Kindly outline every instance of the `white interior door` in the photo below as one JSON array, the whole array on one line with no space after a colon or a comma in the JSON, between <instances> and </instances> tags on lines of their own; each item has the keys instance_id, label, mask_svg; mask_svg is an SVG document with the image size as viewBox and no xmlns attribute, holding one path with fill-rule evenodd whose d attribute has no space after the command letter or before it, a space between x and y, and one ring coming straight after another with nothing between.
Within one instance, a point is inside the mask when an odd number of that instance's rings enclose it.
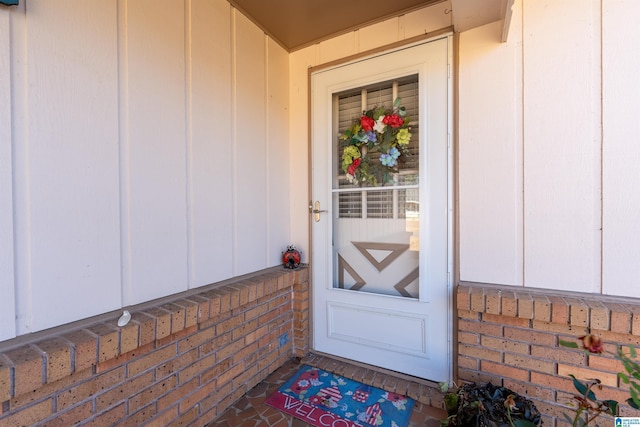
<instances>
[{"instance_id":1,"label":"white interior door","mask_svg":"<svg viewBox=\"0 0 640 427\"><path fill-rule=\"evenodd\" d=\"M435 381L449 381L451 376L451 179L452 157L449 140L451 119L450 36L312 73L312 191L314 210L312 221L313 343L315 350ZM405 107L405 111L396 110L398 118L408 118L402 125L411 135L410 141L395 139L399 128L377 116L391 116L394 105ZM366 110L378 127L371 130L361 117ZM359 123L365 124L365 128L353 127ZM393 157L392 147L400 149ZM353 132L342 138L348 128Z\"/></svg>"}]
</instances>

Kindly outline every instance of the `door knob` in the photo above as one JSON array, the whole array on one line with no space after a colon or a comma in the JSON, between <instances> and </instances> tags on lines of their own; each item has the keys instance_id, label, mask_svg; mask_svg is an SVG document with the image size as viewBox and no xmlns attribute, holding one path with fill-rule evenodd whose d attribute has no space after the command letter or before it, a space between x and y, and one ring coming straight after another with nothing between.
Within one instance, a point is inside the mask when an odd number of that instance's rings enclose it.
<instances>
[{"instance_id":1,"label":"door knob","mask_svg":"<svg viewBox=\"0 0 640 427\"><path fill-rule=\"evenodd\" d=\"M313 204L313 208L310 203L309 207L310 211L314 214L314 218L315 222L319 222L320 220L320 213L323 212L327 212L327 210L320 210L320 203L321 202L317 201Z\"/></svg>"}]
</instances>

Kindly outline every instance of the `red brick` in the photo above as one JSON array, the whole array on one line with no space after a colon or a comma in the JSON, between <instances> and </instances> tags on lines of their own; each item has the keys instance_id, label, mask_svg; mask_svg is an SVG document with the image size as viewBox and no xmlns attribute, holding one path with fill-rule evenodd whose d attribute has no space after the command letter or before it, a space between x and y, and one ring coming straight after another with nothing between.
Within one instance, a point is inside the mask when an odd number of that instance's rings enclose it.
<instances>
[{"instance_id":1,"label":"red brick","mask_svg":"<svg viewBox=\"0 0 640 427\"><path fill-rule=\"evenodd\" d=\"M485 289L485 302L486 306L485 311L488 313L497 315L501 315L501 291L494 289Z\"/></svg>"},{"instance_id":2,"label":"red brick","mask_svg":"<svg viewBox=\"0 0 640 427\"><path fill-rule=\"evenodd\" d=\"M596 301L590 301L588 305L589 305L590 309L589 314L589 325L592 330L610 330L610 314L608 308L600 302Z\"/></svg>"},{"instance_id":3,"label":"red brick","mask_svg":"<svg viewBox=\"0 0 640 427\"><path fill-rule=\"evenodd\" d=\"M99 415L87 423L82 426L93 426L97 427L102 426L109 426L113 425L122 420L126 417L126 408L124 403L118 405Z\"/></svg>"},{"instance_id":4,"label":"red brick","mask_svg":"<svg viewBox=\"0 0 640 427\"><path fill-rule=\"evenodd\" d=\"M503 382L503 386L519 394L528 398L534 397L538 399L547 400L553 400L555 394L553 389L542 387L532 384L528 381L520 381L509 378L505 378Z\"/></svg>"},{"instance_id":5,"label":"red brick","mask_svg":"<svg viewBox=\"0 0 640 427\"><path fill-rule=\"evenodd\" d=\"M497 362L502 362L502 353L494 350L472 346L463 345L459 345L458 348L459 354L473 358L476 358L482 360L487 360Z\"/></svg>"},{"instance_id":6,"label":"red brick","mask_svg":"<svg viewBox=\"0 0 640 427\"><path fill-rule=\"evenodd\" d=\"M516 317L518 313L517 312L517 297L515 293L511 291L503 291L502 302L502 315L506 317Z\"/></svg>"},{"instance_id":7,"label":"red brick","mask_svg":"<svg viewBox=\"0 0 640 427\"><path fill-rule=\"evenodd\" d=\"M156 415L156 404L150 404L134 413L130 408L124 421L117 425L123 427L128 426L140 426L144 424L149 419Z\"/></svg>"},{"instance_id":8,"label":"red brick","mask_svg":"<svg viewBox=\"0 0 640 427\"><path fill-rule=\"evenodd\" d=\"M250 333L258 329L258 320L253 320L248 322L244 322L232 331L232 340L235 340L245 336Z\"/></svg>"},{"instance_id":9,"label":"red brick","mask_svg":"<svg viewBox=\"0 0 640 427\"><path fill-rule=\"evenodd\" d=\"M139 390L149 386L154 383L153 372L148 372L144 374L119 383L112 389L97 396L95 400L97 412L101 412L120 401L126 401L132 395Z\"/></svg>"},{"instance_id":10,"label":"red brick","mask_svg":"<svg viewBox=\"0 0 640 427\"><path fill-rule=\"evenodd\" d=\"M0 403L10 399L11 395L11 364L0 352Z\"/></svg>"},{"instance_id":11,"label":"red brick","mask_svg":"<svg viewBox=\"0 0 640 427\"><path fill-rule=\"evenodd\" d=\"M161 397L157 400L157 409L159 413L172 406L194 391L198 386L198 378L193 378L192 380L184 384L176 386L172 392L165 395Z\"/></svg>"},{"instance_id":12,"label":"red brick","mask_svg":"<svg viewBox=\"0 0 640 427\"><path fill-rule=\"evenodd\" d=\"M171 335L171 313L165 310L156 307L152 307L144 311L145 314L155 319L155 339L158 340L162 339Z\"/></svg>"},{"instance_id":13,"label":"red brick","mask_svg":"<svg viewBox=\"0 0 640 427\"><path fill-rule=\"evenodd\" d=\"M194 296L189 296L188 300L192 301L198 304L197 318L197 322L199 323L209 319L210 317L210 300L202 295L192 295Z\"/></svg>"},{"instance_id":14,"label":"red brick","mask_svg":"<svg viewBox=\"0 0 640 427\"><path fill-rule=\"evenodd\" d=\"M506 365L515 366L533 371L549 373L555 372L555 363L538 359L533 358L528 356L517 354L510 354L508 353L504 355L504 362Z\"/></svg>"},{"instance_id":15,"label":"red brick","mask_svg":"<svg viewBox=\"0 0 640 427\"><path fill-rule=\"evenodd\" d=\"M66 427L75 425L91 417L93 413L93 403L90 401L68 409L70 410L55 413L55 417L45 422L46 427Z\"/></svg>"},{"instance_id":16,"label":"red brick","mask_svg":"<svg viewBox=\"0 0 640 427\"><path fill-rule=\"evenodd\" d=\"M53 382L71 374L72 370L71 359L71 346L67 341L60 338L54 338L37 343L37 347L44 353L46 361L46 382Z\"/></svg>"},{"instance_id":17,"label":"red brick","mask_svg":"<svg viewBox=\"0 0 640 427\"><path fill-rule=\"evenodd\" d=\"M23 409L12 414L8 419L0 420L0 425L13 426L30 426L34 425L48 417L51 416L53 410L52 399L43 400L45 401L28 406ZM4 424L4 421L8 421L8 424Z\"/></svg>"},{"instance_id":18,"label":"red brick","mask_svg":"<svg viewBox=\"0 0 640 427\"><path fill-rule=\"evenodd\" d=\"M534 308L533 299L531 295L523 293L518 293L517 302L517 317L524 319L534 319Z\"/></svg>"},{"instance_id":19,"label":"red brick","mask_svg":"<svg viewBox=\"0 0 640 427\"><path fill-rule=\"evenodd\" d=\"M551 322L559 324L569 324L569 306L567 302L564 298L556 296L550 296L549 299L551 303Z\"/></svg>"},{"instance_id":20,"label":"red brick","mask_svg":"<svg viewBox=\"0 0 640 427\"><path fill-rule=\"evenodd\" d=\"M480 360L481 369L484 373L490 373L498 375L504 378L509 378L518 380L523 381L529 381L529 372L526 370L511 366L506 366L501 363L495 363L490 361L484 360Z\"/></svg>"},{"instance_id":21,"label":"red brick","mask_svg":"<svg viewBox=\"0 0 640 427\"><path fill-rule=\"evenodd\" d=\"M180 413L186 412L197 405L203 399L216 390L216 383L212 382L204 385L199 388L195 390L190 394L184 397L179 403L179 409Z\"/></svg>"},{"instance_id":22,"label":"red brick","mask_svg":"<svg viewBox=\"0 0 640 427\"><path fill-rule=\"evenodd\" d=\"M97 336L98 342L98 363L116 357L119 353L119 331L117 327L107 323L103 323L88 327L87 330L88 330Z\"/></svg>"},{"instance_id":23,"label":"red brick","mask_svg":"<svg viewBox=\"0 0 640 427\"><path fill-rule=\"evenodd\" d=\"M495 324L480 322L474 322L466 320L459 320L458 325L458 330L470 333L475 333L497 337L501 337L502 335L503 328L501 324Z\"/></svg>"},{"instance_id":24,"label":"red brick","mask_svg":"<svg viewBox=\"0 0 640 427\"><path fill-rule=\"evenodd\" d=\"M529 354L529 346L528 344L510 340L506 339L496 338L492 337L482 336L481 339L481 346L485 348L489 348L499 350L497 351L512 352L522 354Z\"/></svg>"},{"instance_id":25,"label":"red brick","mask_svg":"<svg viewBox=\"0 0 640 427\"><path fill-rule=\"evenodd\" d=\"M479 312L481 313L485 311L485 299L484 290L479 287L472 287L470 291L470 304L471 302L470 310L475 312Z\"/></svg>"},{"instance_id":26,"label":"red brick","mask_svg":"<svg viewBox=\"0 0 640 427\"><path fill-rule=\"evenodd\" d=\"M127 366L129 376L133 376L148 369L154 368L162 364L176 356L176 345L169 345L169 346L159 349L140 358L129 362Z\"/></svg>"},{"instance_id":27,"label":"red brick","mask_svg":"<svg viewBox=\"0 0 640 427\"><path fill-rule=\"evenodd\" d=\"M158 365L155 371L156 378L162 378L172 374L178 371L186 366L190 365L195 362L198 358L198 350L199 349L195 348L191 350L176 357L171 358Z\"/></svg>"},{"instance_id":28,"label":"red brick","mask_svg":"<svg viewBox=\"0 0 640 427\"><path fill-rule=\"evenodd\" d=\"M459 344L460 343L474 345L475 345L479 344L480 340L480 338L479 334L475 333L463 332L458 332L457 336Z\"/></svg>"},{"instance_id":29,"label":"red brick","mask_svg":"<svg viewBox=\"0 0 640 427\"><path fill-rule=\"evenodd\" d=\"M529 328L531 320L527 318L516 317L506 316L497 316L490 314L486 313L482 315L482 320L485 324L488 323L495 323L501 325L506 325L519 327L524 328Z\"/></svg>"},{"instance_id":30,"label":"red brick","mask_svg":"<svg viewBox=\"0 0 640 427\"><path fill-rule=\"evenodd\" d=\"M551 346L555 345L556 336L552 334L529 329L506 326L503 331L504 337L513 340L527 343L547 346Z\"/></svg>"},{"instance_id":31,"label":"red brick","mask_svg":"<svg viewBox=\"0 0 640 427\"><path fill-rule=\"evenodd\" d=\"M583 352L566 349L562 348L563 349L545 346L531 345L531 356L539 359L557 362L562 362L568 364L574 364L579 365L585 363L585 356Z\"/></svg>"},{"instance_id":32,"label":"red brick","mask_svg":"<svg viewBox=\"0 0 640 427\"><path fill-rule=\"evenodd\" d=\"M127 353L138 348L139 346L139 324L136 322L129 322L128 324L120 328L120 354Z\"/></svg>"},{"instance_id":33,"label":"red brick","mask_svg":"<svg viewBox=\"0 0 640 427\"><path fill-rule=\"evenodd\" d=\"M154 402L163 396L173 391L177 384L177 379L174 374L143 389L138 393L131 396L128 400L129 411L134 412L150 403Z\"/></svg>"},{"instance_id":34,"label":"red brick","mask_svg":"<svg viewBox=\"0 0 640 427\"><path fill-rule=\"evenodd\" d=\"M583 300L565 298L570 306L570 323L571 325L588 327L589 315L589 306L582 301Z\"/></svg>"},{"instance_id":35,"label":"red brick","mask_svg":"<svg viewBox=\"0 0 640 427\"><path fill-rule=\"evenodd\" d=\"M184 325L186 329L197 324L198 322L198 315L199 307L197 303L188 299L180 299L173 304L177 305L182 307L185 313L185 323Z\"/></svg>"},{"instance_id":36,"label":"red brick","mask_svg":"<svg viewBox=\"0 0 640 427\"><path fill-rule=\"evenodd\" d=\"M125 375L124 366L94 377L75 386L65 390L57 395L57 409L60 410L67 408L84 401L93 396L125 380Z\"/></svg>"},{"instance_id":37,"label":"red brick","mask_svg":"<svg viewBox=\"0 0 640 427\"><path fill-rule=\"evenodd\" d=\"M160 308L165 310L171 314L171 335L175 334L185 329L185 308L174 303L166 303L168 304L163 304Z\"/></svg>"},{"instance_id":38,"label":"red brick","mask_svg":"<svg viewBox=\"0 0 640 427\"><path fill-rule=\"evenodd\" d=\"M574 390L573 386L573 382L570 378L559 376L554 373L553 374L549 374L538 372L531 372L531 376L530 379L531 383L537 385L548 388L558 390L570 391Z\"/></svg>"},{"instance_id":39,"label":"red brick","mask_svg":"<svg viewBox=\"0 0 640 427\"><path fill-rule=\"evenodd\" d=\"M551 321L552 313L551 307L552 305L550 300L545 296L533 295L533 306L534 314L533 318L540 321Z\"/></svg>"},{"instance_id":40,"label":"red brick","mask_svg":"<svg viewBox=\"0 0 640 427\"><path fill-rule=\"evenodd\" d=\"M132 313L131 323L138 324L139 332L139 345L142 346L154 342L156 338L156 319L150 315L143 312L138 312L136 313Z\"/></svg>"},{"instance_id":41,"label":"red brick","mask_svg":"<svg viewBox=\"0 0 640 427\"><path fill-rule=\"evenodd\" d=\"M43 376L44 369L43 368L43 355L39 350L29 345L6 351L5 355L11 362L14 367L14 396L19 396L40 387L44 384L45 380Z\"/></svg>"},{"instance_id":42,"label":"red brick","mask_svg":"<svg viewBox=\"0 0 640 427\"><path fill-rule=\"evenodd\" d=\"M584 368L562 364L558 364L558 368L557 373L560 376L565 376L574 375L576 378L584 380L587 379L597 378L601 381L603 385L607 385L613 387L617 387L617 375L615 374L591 370L593 369Z\"/></svg>"},{"instance_id":43,"label":"red brick","mask_svg":"<svg viewBox=\"0 0 640 427\"><path fill-rule=\"evenodd\" d=\"M456 309L464 311L470 311L471 307L470 300L471 302L470 292L470 288L465 286L460 285L456 294Z\"/></svg>"},{"instance_id":44,"label":"red brick","mask_svg":"<svg viewBox=\"0 0 640 427\"><path fill-rule=\"evenodd\" d=\"M611 315L611 321L610 328L612 332L627 334L631 331L631 312L625 305L621 304L610 303L606 302L605 304L610 311Z\"/></svg>"},{"instance_id":45,"label":"red brick","mask_svg":"<svg viewBox=\"0 0 640 427\"><path fill-rule=\"evenodd\" d=\"M211 341L215 336L215 328L209 328L200 331L183 339L178 342L178 353L182 353L186 351L199 346L206 342Z\"/></svg>"},{"instance_id":46,"label":"red brick","mask_svg":"<svg viewBox=\"0 0 640 427\"><path fill-rule=\"evenodd\" d=\"M593 370L598 371L617 374L619 372L624 372L624 365L620 360L609 357L602 356L593 354L588 354L588 367Z\"/></svg>"}]
</instances>

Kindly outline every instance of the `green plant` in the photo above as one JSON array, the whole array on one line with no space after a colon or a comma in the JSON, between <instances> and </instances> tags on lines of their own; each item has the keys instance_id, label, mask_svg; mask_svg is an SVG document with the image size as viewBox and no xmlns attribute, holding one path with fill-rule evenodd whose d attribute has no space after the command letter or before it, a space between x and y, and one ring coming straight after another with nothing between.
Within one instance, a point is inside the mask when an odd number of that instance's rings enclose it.
<instances>
[{"instance_id":1,"label":"green plant","mask_svg":"<svg viewBox=\"0 0 640 427\"><path fill-rule=\"evenodd\" d=\"M600 400L596 396L595 390L602 390L603 388L600 380L594 379L582 381L571 375L574 387L580 394L573 397L576 402L573 418L565 414L565 419L575 427L582 427L587 426L602 414L617 416L619 412L619 404L616 400L604 399ZM636 409L640 409L640 382L640 365L635 361L637 354L635 347L630 345L628 354L624 351L622 346L618 346L615 357L622 362L625 371L617 374L622 382L629 385L630 397L625 401L628 405ZM589 334L578 338L581 342L583 349L588 353L604 353L604 348L601 338ZM559 340L560 346L571 348L579 348L578 342Z\"/></svg>"}]
</instances>

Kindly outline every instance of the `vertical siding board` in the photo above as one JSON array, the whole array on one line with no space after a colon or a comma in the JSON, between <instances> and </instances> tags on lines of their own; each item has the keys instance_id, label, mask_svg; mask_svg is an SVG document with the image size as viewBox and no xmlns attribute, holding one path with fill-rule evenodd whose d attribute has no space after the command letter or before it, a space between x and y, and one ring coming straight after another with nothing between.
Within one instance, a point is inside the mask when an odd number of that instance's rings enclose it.
<instances>
[{"instance_id":1,"label":"vertical siding board","mask_svg":"<svg viewBox=\"0 0 640 427\"><path fill-rule=\"evenodd\" d=\"M268 147L267 151L268 189L267 266L278 265L281 261L281 252L289 241L290 231L289 192L289 166L291 159L288 146L289 140L288 117L289 113L289 66L288 53L272 40L268 40L268 62L267 109Z\"/></svg>"},{"instance_id":2,"label":"vertical siding board","mask_svg":"<svg viewBox=\"0 0 640 427\"><path fill-rule=\"evenodd\" d=\"M232 277L232 235L233 211L232 186L229 180L232 172L231 155L232 151L231 92L231 43L230 4L225 0L193 0L191 12L191 54L190 59L191 80L190 91L191 111L190 121L191 133L190 169L191 181L190 195L191 217L190 221L192 280L192 288Z\"/></svg>"},{"instance_id":3,"label":"vertical siding board","mask_svg":"<svg viewBox=\"0 0 640 427\"><path fill-rule=\"evenodd\" d=\"M587 292L600 292L600 111L600 37L599 2L585 2L581 0L569 0L560 2L548 1L524 2L524 127L525 285L535 287L549 287L561 290L579 290Z\"/></svg>"},{"instance_id":4,"label":"vertical siding board","mask_svg":"<svg viewBox=\"0 0 640 427\"><path fill-rule=\"evenodd\" d=\"M638 145L640 100L637 89L637 79L640 74L640 38L636 29L637 23L640 19L640 3L632 0L604 0L603 5L603 194L603 293L640 297L640 287L628 285L640 276L640 195L640 175L637 168L640 163L640 143Z\"/></svg>"},{"instance_id":5,"label":"vertical siding board","mask_svg":"<svg viewBox=\"0 0 640 427\"><path fill-rule=\"evenodd\" d=\"M235 224L236 256L234 260L234 275L249 273L266 267L266 251L267 203L266 136L265 75L266 71L264 33L242 15L236 12L235 47L236 68L235 73L236 153L234 174L235 194Z\"/></svg>"},{"instance_id":6,"label":"vertical siding board","mask_svg":"<svg viewBox=\"0 0 640 427\"><path fill-rule=\"evenodd\" d=\"M509 42L501 44L496 41L501 29L499 22L461 33L459 58L460 64L459 86L460 90L459 119L464 125L459 128L459 180L460 276L461 280L522 286L523 255L522 216L523 205L522 186L522 82L521 78L522 49L518 19L514 19ZM482 84L478 84L478 76L483 76ZM519 14L519 8L514 8L514 15Z\"/></svg>"},{"instance_id":7,"label":"vertical siding board","mask_svg":"<svg viewBox=\"0 0 640 427\"><path fill-rule=\"evenodd\" d=\"M184 3L170 0L137 0L128 3L127 39L128 89L129 183L130 234L128 240L131 282L124 301L126 306L186 290L188 285L186 190L185 56Z\"/></svg>"},{"instance_id":8,"label":"vertical siding board","mask_svg":"<svg viewBox=\"0 0 640 427\"><path fill-rule=\"evenodd\" d=\"M28 189L20 188L28 193L30 242L28 267L32 282L31 309L34 315L31 331L40 330L116 308L120 305L119 282L120 278L118 165L116 5L110 0L99 0L89 3L78 0L62 0L57 2L35 1L28 3L28 24L26 28L26 46L28 83L26 95L28 114L26 121L28 140L27 163Z\"/></svg>"},{"instance_id":9,"label":"vertical siding board","mask_svg":"<svg viewBox=\"0 0 640 427\"><path fill-rule=\"evenodd\" d=\"M13 139L11 126L13 114L11 103L11 72L10 53L12 37L10 31L10 9L0 9L0 40L4 40L0 45L0 118L0 177L0 229L0 295L0 341L14 337L16 332L15 323L15 287L14 264L13 175L12 147Z\"/></svg>"}]
</instances>

